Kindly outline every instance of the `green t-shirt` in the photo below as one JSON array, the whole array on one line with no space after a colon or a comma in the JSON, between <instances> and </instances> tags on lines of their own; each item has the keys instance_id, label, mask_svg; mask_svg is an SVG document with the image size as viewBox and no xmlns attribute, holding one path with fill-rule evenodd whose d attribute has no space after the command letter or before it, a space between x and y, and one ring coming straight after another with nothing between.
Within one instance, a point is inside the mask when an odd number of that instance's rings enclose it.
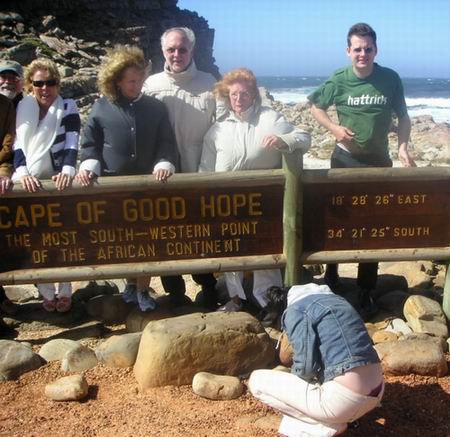
<instances>
[{"instance_id":1,"label":"green t-shirt","mask_svg":"<svg viewBox=\"0 0 450 437\"><path fill-rule=\"evenodd\" d=\"M375 63L373 73L369 76L362 79L355 75L351 66L338 70L323 84L308 97L309 101L321 109L325 109L334 104L336 108L340 125L347 127L355 133L355 142L362 148L373 153L386 153L388 146L388 134L393 112L400 118L408 114L402 84L397 73L390 69L382 67Z\"/></svg>"}]
</instances>

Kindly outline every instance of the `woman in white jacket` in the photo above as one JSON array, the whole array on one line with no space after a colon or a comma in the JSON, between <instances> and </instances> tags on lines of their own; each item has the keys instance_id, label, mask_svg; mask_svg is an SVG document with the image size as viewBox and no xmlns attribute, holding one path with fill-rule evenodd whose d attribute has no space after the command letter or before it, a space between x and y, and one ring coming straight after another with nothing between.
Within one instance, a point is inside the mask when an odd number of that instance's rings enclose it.
<instances>
[{"instance_id":1,"label":"woman in white jacket","mask_svg":"<svg viewBox=\"0 0 450 437\"><path fill-rule=\"evenodd\" d=\"M219 108L222 103L227 109L220 119L209 130L205 136L199 171L229 171L273 169L281 168L282 160L282 153L288 153L298 149L304 152L310 147L310 135L306 132L296 128L285 120L283 116L271 108L262 105L256 78L250 70L241 68L234 70L224 75L223 80L217 83L214 90ZM259 270L254 272L253 295L262 309L266 306L266 290L272 286L282 286L281 270L275 270ZM224 275L231 300L222 309L226 311L238 311L242 309L242 300L246 299L242 284L242 272L229 272Z\"/></svg>"}]
</instances>

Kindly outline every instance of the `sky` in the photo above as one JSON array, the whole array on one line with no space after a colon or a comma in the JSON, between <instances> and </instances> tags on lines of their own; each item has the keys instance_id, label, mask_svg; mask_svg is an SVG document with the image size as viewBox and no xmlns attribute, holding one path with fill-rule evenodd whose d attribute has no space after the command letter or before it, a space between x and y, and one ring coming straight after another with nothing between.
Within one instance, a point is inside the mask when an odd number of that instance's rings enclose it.
<instances>
[{"instance_id":1,"label":"sky","mask_svg":"<svg viewBox=\"0 0 450 437\"><path fill-rule=\"evenodd\" d=\"M450 78L450 0L262 0L178 0L179 8L194 11L207 20L210 28L215 29L214 57L222 74L234 68L245 67L252 69L257 76L328 76L335 70L348 64L349 60L346 53L346 35L350 26L358 22L368 22L377 32L378 54L376 60L379 64L394 69L403 77Z\"/></svg>"}]
</instances>

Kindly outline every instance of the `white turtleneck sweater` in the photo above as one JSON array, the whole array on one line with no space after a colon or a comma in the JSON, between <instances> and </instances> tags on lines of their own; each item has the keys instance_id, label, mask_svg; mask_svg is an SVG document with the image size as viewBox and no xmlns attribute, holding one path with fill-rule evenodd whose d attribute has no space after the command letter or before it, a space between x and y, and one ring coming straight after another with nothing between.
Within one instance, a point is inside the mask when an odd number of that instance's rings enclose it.
<instances>
[{"instance_id":1,"label":"white turtleneck sweater","mask_svg":"<svg viewBox=\"0 0 450 437\"><path fill-rule=\"evenodd\" d=\"M175 133L180 155L181 172L197 172L199 166L202 149L203 137L214 121L215 107L215 101L212 92L216 79L210 74L198 70L193 60L191 64L185 71L178 73L171 72L166 64L163 72L151 76L145 81L143 92L159 99L165 104L168 110L170 121Z\"/></svg>"}]
</instances>

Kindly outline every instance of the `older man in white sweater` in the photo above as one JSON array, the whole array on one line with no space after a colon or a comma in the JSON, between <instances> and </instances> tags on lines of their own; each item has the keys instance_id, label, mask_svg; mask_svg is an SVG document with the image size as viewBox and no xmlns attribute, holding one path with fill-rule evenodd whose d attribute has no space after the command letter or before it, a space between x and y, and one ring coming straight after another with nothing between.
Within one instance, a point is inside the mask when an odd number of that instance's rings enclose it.
<instances>
[{"instance_id":1,"label":"older man in white sweater","mask_svg":"<svg viewBox=\"0 0 450 437\"><path fill-rule=\"evenodd\" d=\"M198 171L202 149L203 137L214 121L215 109L215 100L211 91L216 81L211 74L197 70L193 57L195 42L195 36L191 29L184 27L175 27L165 31L161 38L162 49L165 60L164 71L149 77L146 81L143 89L144 93L154 96L163 102L167 107L171 124L175 132L180 158L179 171L185 173ZM195 274L192 279L202 286L202 297L201 302L204 306L214 309L217 303L217 299L215 287L216 281L212 274ZM176 276L166 276L161 278L165 291L170 293L171 305L176 306L185 302L185 285L181 275Z\"/></svg>"}]
</instances>

